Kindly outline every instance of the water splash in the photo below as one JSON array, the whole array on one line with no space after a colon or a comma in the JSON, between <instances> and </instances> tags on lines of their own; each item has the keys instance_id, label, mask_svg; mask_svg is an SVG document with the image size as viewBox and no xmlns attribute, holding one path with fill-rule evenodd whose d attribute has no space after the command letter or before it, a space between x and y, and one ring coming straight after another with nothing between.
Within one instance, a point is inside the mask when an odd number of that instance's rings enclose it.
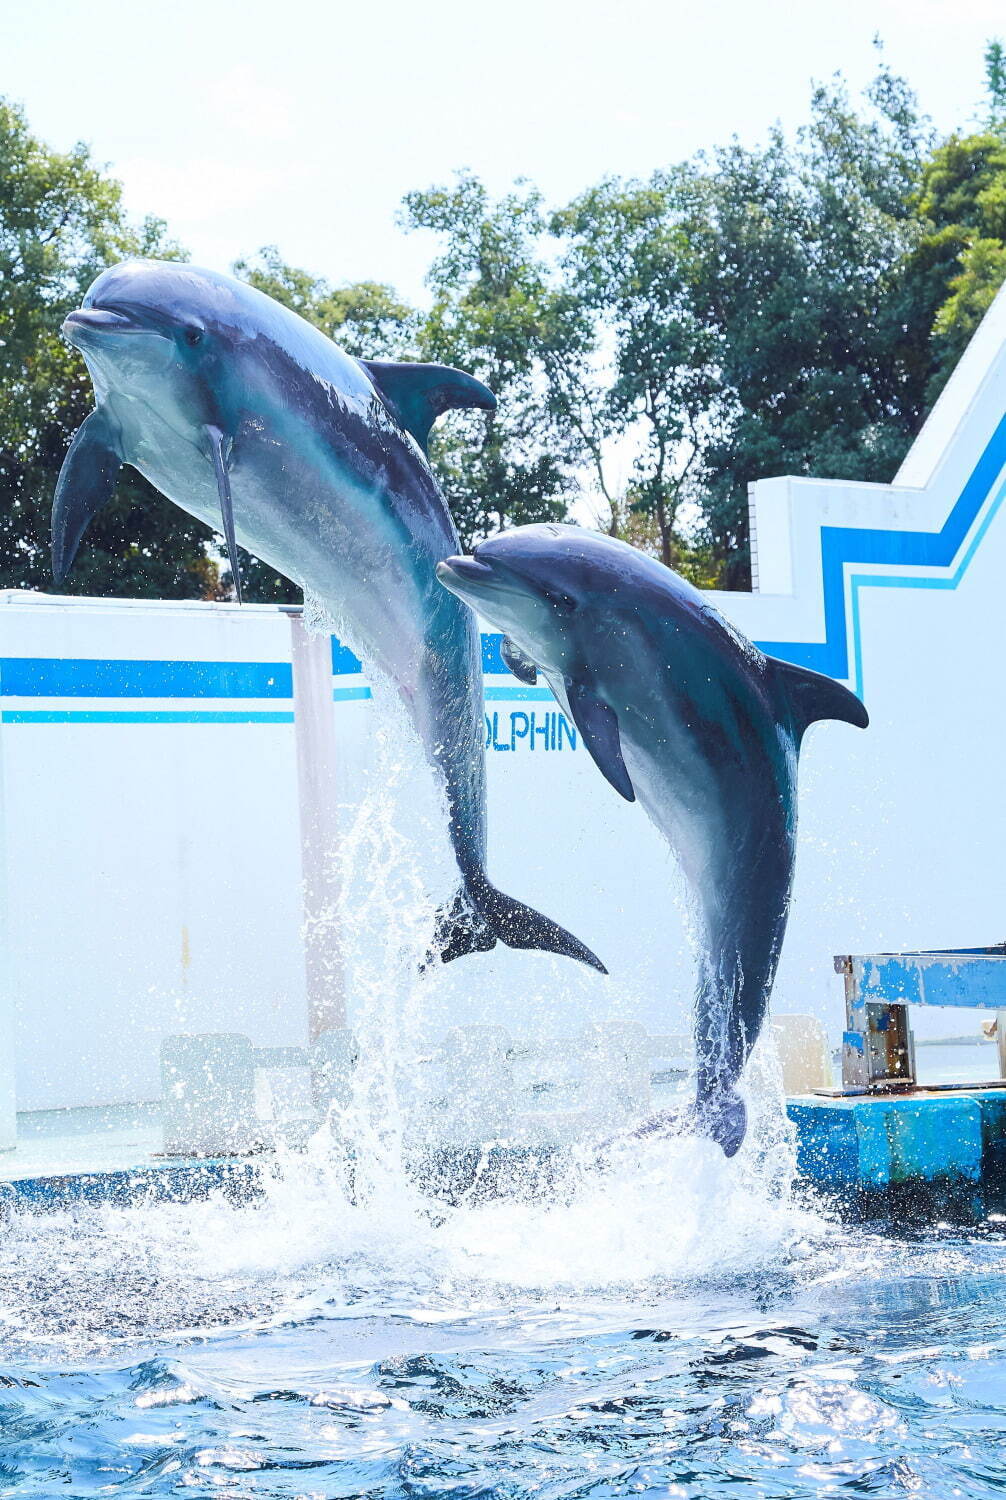
<instances>
[{"instance_id":1,"label":"water splash","mask_svg":"<svg viewBox=\"0 0 1006 1500\"><path fill-rule=\"evenodd\" d=\"M14 1215L5 1228L0 1280L4 1492L16 1496L70 1492L166 1495L505 1494L513 1499L569 1494L717 1496L746 1492L799 1497L856 1490L879 1495L999 1493L1006 1339L1006 1247L1000 1242L894 1242L846 1228L798 1201L793 1192L794 1145L769 1037L755 1051L744 1079L751 1127L739 1154L728 1162L713 1142L689 1136L581 1145L544 1173L530 1166L504 1196L445 1202L408 1172L409 1122L422 1095L421 1060L442 1019L443 974L421 968L441 891L453 878L436 787L389 711L379 724L376 766L343 842L337 927L350 1010L362 1057L350 1091L303 1151L278 1150L258 1199L238 1206L219 1195L199 1202Z\"/></svg>"},{"instance_id":2,"label":"water splash","mask_svg":"<svg viewBox=\"0 0 1006 1500\"><path fill-rule=\"evenodd\" d=\"M438 908L455 881L442 794L392 690L377 681L373 756L362 795L349 813L334 881L339 906L319 916L337 928L340 972L359 1055L350 1086L305 1150L277 1149L260 1199L238 1207L219 1196L200 1203L93 1209L14 1219L0 1267L0 1317L7 1347L101 1349L225 1328L262 1328L292 1320L354 1316L463 1320L501 1306L540 1309L572 1297L583 1316L616 1298L647 1302L674 1285L798 1265L813 1244L827 1243L831 1228L792 1199L793 1148L770 1048L759 1048L747 1075L751 1130L738 1158L728 1163L714 1144L692 1137L626 1142L600 1154L590 1141L550 1162L546 1173L533 1163L514 1174L506 1197L485 1200L474 1191L451 1204L410 1170L417 1112L422 1113L430 1039L446 1030L441 966L425 964ZM475 985L481 960L466 959ZM491 1022L495 991L488 990L486 1020Z\"/></svg>"},{"instance_id":3,"label":"water splash","mask_svg":"<svg viewBox=\"0 0 1006 1500\"><path fill-rule=\"evenodd\" d=\"M573 1297L583 1315L614 1298L650 1302L670 1286L795 1266L832 1236L831 1226L793 1201L794 1152L771 1047L759 1047L746 1076L751 1128L739 1156L728 1163L714 1143L689 1136L626 1142L600 1154L595 1141L567 1151L543 1172L533 1163L515 1174L506 1197L484 1201L474 1192L450 1204L410 1172L410 1131L423 1101L423 1070L431 1036L444 1029L441 970L424 966L438 903L454 877L437 787L392 703L379 714L375 763L341 845L339 880L340 967L360 1056L349 1092L303 1151L279 1148L258 1201L237 1207L220 1196L201 1203L94 1209L14 1219L0 1271L0 1313L8 1347L101 1348L222 1327L261 1327L285 1320L337 1315L465 1319L500 1306L539 1308Z\"/></svg>"},{"instance_id":4,"label":"water splash","mask_svg":"<svg viewBox=\"0 0 1006 1500\"><path fill-rule=\"evenodd\" d=\"M259 1328L304 1319L357 1316L463 1320L503 1306L531 1310L574 1302L582 1318L613 1300L641 1305L664 1299L673 1288L775 1271L787 1275L834 1239L834 1226L795 1203L779 1163L779 1121L766 1098L756 1103L750 1140L730 1163L711 1142L687 1137L617 1147L603 1170L589 1151L572 1155L543 1196L533 1179L505 1198L447 1204L424 1194L402 1169L394 1131L371 1121L376 1101L384 1100L387 1081L369 1079L353 1144L360 1165L348 1171L345 1137L327 1125L303 1152L287 1152L266 1181L263 1198L238 1207L219 1196L204 1202L16 1216L7 1233L0 1283L1 1341L8 1349L46 1347L81 1352L229 1327Z\"/></svg>"},{"instance_id":5,"label":"water splash","mask_svg":"<svg viewBox=\"0 0 1006 1500\"><path fill-rule=\"evenodd\" d=\"M302 618L305 630L311 635L339 635L338 623L333 616L328 604L324 598L308 589L304 589Z\"/></svg>"}]
</instances>

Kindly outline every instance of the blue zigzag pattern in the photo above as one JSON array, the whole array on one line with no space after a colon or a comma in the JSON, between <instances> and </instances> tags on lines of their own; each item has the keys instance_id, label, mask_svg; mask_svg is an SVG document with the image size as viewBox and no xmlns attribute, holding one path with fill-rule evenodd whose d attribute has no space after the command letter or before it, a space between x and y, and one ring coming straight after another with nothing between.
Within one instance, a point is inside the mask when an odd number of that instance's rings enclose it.
<instances>
[{"instance_id":1,"label":"blue zigzag pattern","mask_svg":"<svg viewBox=\"0 0 1006 1500\"><path fill-rule=\"evenodd\" d=\"M757 641L764 652L842 680L852 680L856 691L862 693L863 673L859 593L866 587L954 589L962 579L1006 493L1006 482L1001 486L953 575L933 578L910 574L853 574L850 578L850 620L846 610L845 567L859 565L947 568L952 565L1006 462L1006 420L1004 416L976 463L941 529L934 532L822 527L821 538L825 639L817 642ZM144 661L41 658L1 658L0 663L0 697L292 698L292 673L290 663ZM8 710L2 713L3 722L122 722L140 718L168 722L292 722L289 712L166 711L143 715L124 713ZM487 674L511 676L500 654L502 634L482 634L482 666ZM332 667L334 677L359 674L363 668L357 657L333 636ZM549 697L548 691L488 687L486 697ZM368 686L335 688L336 700L370 697Z\"/></svg>"},{"instance_id":2,"label":"blue zigzag pattern","mask_svg":"<svg viewBox=\"0 0 1006 1500\"><path fill-rule=\"evenodd\" d=\"M862 653L859 623L859 591L866 587L955 588L965 572L990 521L1001 504L1006 487L1000 489L978 535L973 540L956 574L949 578L885 575L853 575L851 582L853 664L850 668L850 631L847 617L844 578L845 565L874 564L947 568L954 561L1006 461L1006 419L1004 415L974 467L941 530L933 532L904 531L858 528L822 527L821 536L825 639L821 642L757 641L764 652L843 680L853 680L857 692L862 692Z\"/></svg>"}]
</instances>

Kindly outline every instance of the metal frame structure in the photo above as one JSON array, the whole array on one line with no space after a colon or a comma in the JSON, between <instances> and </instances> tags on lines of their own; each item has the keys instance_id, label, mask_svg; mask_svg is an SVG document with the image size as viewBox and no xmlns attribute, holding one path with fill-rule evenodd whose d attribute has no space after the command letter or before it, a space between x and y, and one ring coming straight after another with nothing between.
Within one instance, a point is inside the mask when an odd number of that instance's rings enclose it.
<instances>
[{"instance_id":1,"label":"metal frame structure","mask_svg":"<svg viewBox=\"0 0 1006 1500\"><path fill-rule=\"evenodd\" d=\"M836 955L835 970L844 977L846 1020L842 1051L843 1092L886 1092L917 1087L915 1048L908 1015L909 1005L988 1009L996 1012L1000 1083L1006 1086L1006 943L983 948L920 951L896 954Z\"/></svg>"}]
</instances>

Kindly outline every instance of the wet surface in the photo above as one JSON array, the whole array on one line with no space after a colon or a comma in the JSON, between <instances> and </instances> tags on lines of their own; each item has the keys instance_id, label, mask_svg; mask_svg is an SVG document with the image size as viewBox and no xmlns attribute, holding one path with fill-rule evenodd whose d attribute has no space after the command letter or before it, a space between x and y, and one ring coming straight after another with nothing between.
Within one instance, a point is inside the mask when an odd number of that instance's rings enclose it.
<instances>
[{"instance_id":1,"label":"wet surface","mask_svg":"<svg viewBox=\"0 0 1006 1500\"><path fill-rule=\"evenodd\" d=\"M424 1199L392 1172L377 1172L350 1203L341 1176L320 1148L292 1165L257 1204L197 1203L17 1216L7 1228L0 1266L0 1495L359 1496L755 1496L999 1494L1006 1475L1006 1239L997 1223L967 1236L939 1230L915 1237L845 1226L793 1198L787 1181L752 1150L728 1164L708 1142L662 1142L606 1176L585 1171L553 1202L510 1200L449 1207Z\"/></svg>"}]
</instances>

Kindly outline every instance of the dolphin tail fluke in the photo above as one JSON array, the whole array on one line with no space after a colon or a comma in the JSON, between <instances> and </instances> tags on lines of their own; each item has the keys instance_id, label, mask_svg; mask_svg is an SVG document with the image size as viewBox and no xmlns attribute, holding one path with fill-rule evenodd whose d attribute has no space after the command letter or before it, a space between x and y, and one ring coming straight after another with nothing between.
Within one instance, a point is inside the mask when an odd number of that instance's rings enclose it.
<instances>
[{"instance_id":1,"label":"dolphin tail fluke","mask_svg":"<svg viewBox=\"0 0 1006 1500\"><path fill-rule=\"evenodd\" d=\"M500 891L484 879L477 884L459 891L450 906L440 913L434 946L445 964L467 953L490 951L498 941L511 948L534 949L556 953L573 958L594 968L605 975L608 971L598 958L572 934L537 911Z\"/></svg>"},{"instance_id":2,"label":"dolphin tail fluke","mask_svg":"<svg viewBox=\"0 0 1006 1500\"><path fill-rule=\"evenodd\" d=\"M727 1158L734 1156L739 1149L745 1137L747 1126L747 1113L744 1101L734 1088L726 1087L699 1100L695 1110L695 1128L698 1133L712 1138L722 1149Z\"/></svg>"},{"instance_id":3,"label":"dolphin tail fluke","mask_svg":"<svg viewBox=\"0 0 1006 1500\"><path fill-rule=\"evenodd\" d=\"M716 1141L728 1159L737 1153L746 1135L747 1115L745 1103L734 1088L727 1086L700 1098L694 1105L660 1112L616 1140L678 1137L684 1135L700 1135ZM608 1141L605 1150L615 1142Z\"/></svg>"},{"instance_id":4,"label":"dolphin tail fluke","mask_svg":"<svg viewBox=\"0 0 1006 1500\"><path fill-rule=\"evenodd\" d=\"M496 936L474 905L466 890L461 888L456 894L451 904L439 911L431 958L439 957L444 964L469 953L490 951L496 944Z\"/></svg>"}]
</instances>

